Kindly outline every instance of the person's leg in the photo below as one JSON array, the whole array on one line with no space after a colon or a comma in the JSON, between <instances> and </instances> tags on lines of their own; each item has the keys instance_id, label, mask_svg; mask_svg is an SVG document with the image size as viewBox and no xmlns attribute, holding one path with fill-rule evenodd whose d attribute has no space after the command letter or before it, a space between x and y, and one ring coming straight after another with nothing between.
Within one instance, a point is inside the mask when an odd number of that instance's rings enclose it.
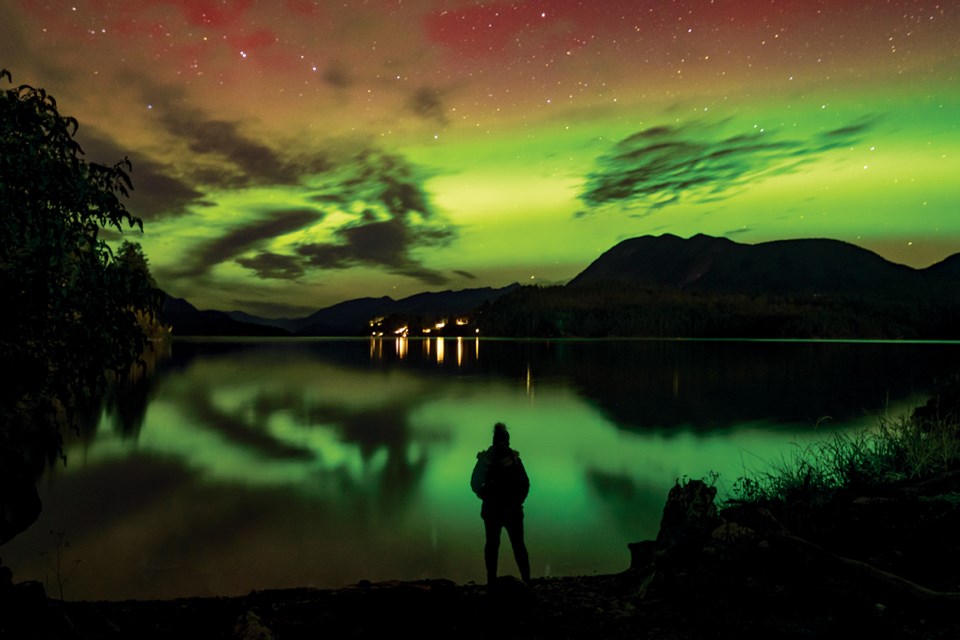
<instances>
[{"instance_id":1,"label":"person's leg","mask_svg":"<svg viewBox=\"0 0 960 640\"><path fill-rule=\"evenodd\" d=\"M524 583L530 584L530 567L527 549L524 542L523 521L523 514L522 511L515 516L510 517L505 524L514 554L517 565Z\"/></svg>"},{"instance_id":2,"label":"person's leg","mask_svg":"<svg viewBox=\"0 0 960 640\"><path fill-rule=\"evenodd\" d=\"M484 550L484 555L487 574L487 582L490 586L496 581L497 573L498 555L501 533L502 524L491 518L489 519L484 519L486 538Z\"/></svg>"}]
</instances>

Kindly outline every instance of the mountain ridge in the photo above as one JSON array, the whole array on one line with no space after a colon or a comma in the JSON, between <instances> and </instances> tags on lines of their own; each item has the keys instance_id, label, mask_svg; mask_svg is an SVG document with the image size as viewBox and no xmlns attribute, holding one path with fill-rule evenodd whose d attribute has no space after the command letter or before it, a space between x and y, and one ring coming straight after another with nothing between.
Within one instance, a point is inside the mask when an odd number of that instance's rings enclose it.
<instances>
[{"instance_id":1,"label":"mountain ridge","mask_svg":"<svg viewBox=\"0 0 960 640\"><path fill-rule=\"evenodd\" d=\"M823 238L779 240L749 245L727 239L698 234L686 240L669 234L658 236L642 236L622 241L603 254L566 285L573 288L609 284L678 288L682 290L712 292L789 295L804 294L846 294L877 295L895 291L907 294L924 279L923 271L889 261L869 250L844 241Z\"/></svg>"},{"instance_id":2,"label":"mountain ridge","mask_svg":"<svg viewBox=\"0 0 960 640\"><path fill-rule=\"evenodd\" d=\"M526 289L519 295L506 296L488 309L481 330L485 335L568 337L751 338L796 339L960 339L960 253L922 270L894 263L869 250L847 242L822 238L780 240L749 245L701 234L686 239L668 234L625 239L605 252L566 285L554 288Z\"/></svg>"},{"instance_id":3,"label":"mountain ridge","mask_svg":"<svg viewBox=\"0 0 960 640\"><path fill-rule=\"evenodd\" d=\"M522 336L858 337L863 338L960 337L960 252L922 270L894 263L869 250L845 241L823 238L788 239L752 244L701 234L686 238L666 233L625 239L604 252L568 283L550 287L511 285L499 289L490 287L416 294L396 301L388 296L351 299L320 309L302 318L266 319L241 312L206 311L180 317L180 336L184 326L195 335L254 335L363 336L371 319L390 318L380 330L401 333L410 319L426 322L432 318L471 314L483 335Z\"/></svg>"},{"instance_id":4,"label":"mountain ridge","mask_svg":"<svg viewBox=\"0 0 960 640\"><path fill-rule=\"evenodd\" d=\"M514 283L501 288L488 287L420 293L396 300L387 296L355 298L322 308L304 317L272 319L259 317L240 311L199 310L184 299L167 296L160 317L165 323L173 326L175 335L232 336L239 335L262 336L360 336L374 317L397 315L439 316L468 314L485 304L493 301L519 288L520 284Z\"/></svg>"}]
</instances>

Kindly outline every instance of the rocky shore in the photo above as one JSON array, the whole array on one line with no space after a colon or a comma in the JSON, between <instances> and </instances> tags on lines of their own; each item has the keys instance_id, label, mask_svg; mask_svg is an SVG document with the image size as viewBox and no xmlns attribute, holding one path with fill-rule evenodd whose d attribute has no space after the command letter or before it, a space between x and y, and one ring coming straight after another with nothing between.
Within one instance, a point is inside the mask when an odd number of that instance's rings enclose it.
<instances>
[{"instance_id":1,"label":"rocky shore","mask_svg":"<svg viewBox=\"0 0 960 640\"><path fill-rule=\"evenodd\" d=\"M443 579L410 582L362 583L335 590L296 589L258 592L231 598L188 598L169 601L63 602L46 598L39 583L13 584L8 570L0 575L0 638L163 638L186 637L256 639L389 637L398 634L417 637L590 638L812 638L817 637L960 638L960 473L947 473L923 482L874 488L870 493L841 495L815 512L793 509L779 513L747 503L716 509L714 488L698 480L676 485L668 497L657 539L630 545L631 565L624 573L600 576L534 579L529 587L510 577L502 578L491 591L486 585L458 585Z\"/></svg>"}]
</instances>

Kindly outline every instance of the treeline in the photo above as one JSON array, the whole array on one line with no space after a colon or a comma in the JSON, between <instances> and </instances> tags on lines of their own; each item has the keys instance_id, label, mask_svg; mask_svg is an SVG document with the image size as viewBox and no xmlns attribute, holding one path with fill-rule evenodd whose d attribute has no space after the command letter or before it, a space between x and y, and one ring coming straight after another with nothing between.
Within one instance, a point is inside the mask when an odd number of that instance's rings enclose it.
<instances>
[{"instance_id":1,"label":"treeline","mask_svg":"<svg viewBox=\"0 0 960 640\"><path fill-rule=\"evenodd\" d=\"M912 300L833 295L774 296L765 294L694 292L668 288L631 288L615 285L599 285L592 287L523 287L482 308L476 319L482 334L509 337L633 337L863 339L960 339L960 302L917 298Z\"/></svg>"},{"instance_id":2,"label":"treeline","mask_svg":"<svg viewBox=\"0 0 960 640\"><path fill-rule=\"evenodd\" d=\"M127 158L111 166L86 161L75 136L79 125L74 118L59 114L56 101L45 90L27 85L13 86L10 72L0 68L0 81L12 85L0 91L0 294L5 306L0 314L0 356L6 375L0 396L0 545L33 523L42 509L35 483L47 463L63 455L63 429L78 430L96 421L105 393L117 390L117 383L149 368L143 356L166 338L165 328L156 320L162 296L149 272L147 260L138 244L126 242L114 251L104 238L107 228L114 234L143 226L141 220L127 210L124 201L132 187Z\"/></svg>"}]
</instances>

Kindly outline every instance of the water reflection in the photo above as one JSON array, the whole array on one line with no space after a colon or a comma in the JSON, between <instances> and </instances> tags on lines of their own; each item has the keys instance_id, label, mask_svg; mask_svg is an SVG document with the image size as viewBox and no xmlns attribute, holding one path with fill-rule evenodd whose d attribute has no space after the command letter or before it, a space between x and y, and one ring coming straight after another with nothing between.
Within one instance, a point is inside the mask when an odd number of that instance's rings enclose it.
<instances>
[{"instance_id":1,"label":"water reflection","mask_svg":"<svg viewBox=\"0 0 960 640\"><path fill-rule=\"evenodd\" d=\"M91 436L68 444L69 465L53 467L43 482L44 513L32 529L6 545L2 554L19 579L51 577L42 553L51 551L50 530L65 531L80 565L65 590L68 598L170 597L195 594L239 594L254 589L302 585L335 586L367 579L446 577L462 582L483 577L480 509L467 484L477 451L488 444L491 424L502 420L511 426L513 444L522 454L532 485L525 522L534 575L620 571L629 563L625 543L655 535L665 494L675 478L720 471L722 484L798 442L821 436L812 427L822 415L834 417L833 426L872 422L872 413L907 405L955 365L959 345L481 341L476 338L381 338L357 340L179 342L154 384L141 393L119 398Z\"/></svg>"},{"instance_id":2,"label":"water reflection","mask_svg":"<svg viewBox=\"0 0 960 640\"><path fill-rule=\"evenodd\" d=\"M404 360L410 354L410 342L421 343L422 360L433 360L438 364L444 364L446 353L446 337L410 338L406 336L392 337L373 336L369 338L369 352L371 360L385 360L384 343L386 342L388 350L392 346L394 356L400 360ZM455 341L456 355L456 363L458 367L463 366L468 359L479 360L480 356L480 337L467 341L462 336L449 339ZM472 351L471 345L467 343L472 341Z\"/></svg>"}]
</instances>

